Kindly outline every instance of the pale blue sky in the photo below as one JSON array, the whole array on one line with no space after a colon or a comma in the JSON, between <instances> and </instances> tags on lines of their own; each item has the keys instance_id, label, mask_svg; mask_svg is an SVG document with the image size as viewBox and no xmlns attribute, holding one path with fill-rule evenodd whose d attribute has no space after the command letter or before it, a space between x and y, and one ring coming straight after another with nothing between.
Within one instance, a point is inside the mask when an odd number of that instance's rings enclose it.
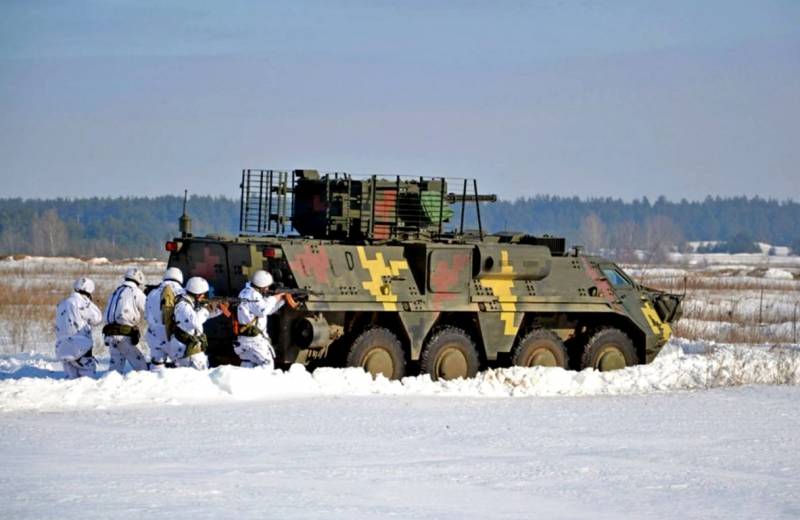
<instances>
[{"instance_id":1,"label":"pale blue sky","mask_svg":"<svg viewBox=\"0 0 800 520\"><path fill-rule=\"evenodd\" d=\"M696 198L741 194L800 199L800 2L671 1L645 2L148 2L119 0L102 2L1 2L0 12L0 196L63 196L181 193L184 187L195 193L236 195L238 174L242 167L309 167L350 172L477 177L483 189L508 198L539 193L587 196Z\"/></svg>"}]
</instances>

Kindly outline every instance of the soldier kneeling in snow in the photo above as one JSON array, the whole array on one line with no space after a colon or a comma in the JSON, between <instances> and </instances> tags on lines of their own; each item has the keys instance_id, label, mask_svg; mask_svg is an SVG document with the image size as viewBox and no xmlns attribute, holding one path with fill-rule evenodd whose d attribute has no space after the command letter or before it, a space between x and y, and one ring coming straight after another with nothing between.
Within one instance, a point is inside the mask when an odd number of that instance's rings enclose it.
<instances>
[{"instance_id":1,"label":"soldier kneeling in snow","mask_svg":"<svg viewBox=\"0 0 800 520\"><path fill-rule=\"evenodd\" d=\"M161 370L167 362L169 346L174 328L173 323L174 309L177 298L183 293L183 275L179 268L171 267L165 271L162 283L147 295L146 304L146 316L148 324L147 335L147 341L150 348L151 358L151 370Z\"/></svg>"},{"instance_id":2,"label":"soldier kneeling in snow","mask_svg":"<svg viewBox=\"0 0 800 520\"><path fill-rule=\"evenodd\" d=\"M141 289L145 284L145 277L141 270L132 268L125 273L123 282L111 295L105 309L106 326L102 329L110 356L110 369L122 373L127 360L134 370L144 370L148 368L148 363L142 351L137 347L140 337L139 324L142 320L145 308L145 295Z\"/></svg>"},{"instance_id":3,"label":"soldier kneeling in snow","mask_svg":"<svg viewBox=\"0 0 800 520\"><path fill-rule=\"evenodd\" d=\"M94 376L96 369L96 361L92 354L93 341L92 336L92 327L98 325L102 322L102 316L100 310L92 301L92 294L95 288L94 282L88 278L79 278L74 284L74 293L57 304L56 321L56 356L62 360L65 373L69 379L85 376Z\"/></svg>"},{"instance_id":4,"label":"soldier kneeling in snow","mask_svg":"<svg viewBox=\"0 0 800 520\"><path fill-rule=\"evenodd\" d=\"M209 286L206 280L201 277L192 277L187 282L182 295L178 298L174 311L174 328L169 355L179 367L193 367L199 370L208 369L208 360L205 352L208 346L208 341L204 331L204 324L208 319L221 315L224 305L209 308L207 295Z\"/></svg>"},{"instance_id":5,"label":"soldier kneeling in snow","mask_svg":"<svg viewBox=\"0 0 800 520\"><path fill-rule=\"evenodd\" d=\"M239 294L240 301L237 312L237 318L240 325L238 337L234 345L234 350L241 360L241 366L246 367L262 366L268 368L273 368L275 355L267 330L267 316L276 313L283 305L285 301L292 308L296 308L297 304L289 293L281 293L266 297L266 294L273 282L272 276L265 271L260 270L253 273L251 280Z\"/></svg>"}]
</instances>

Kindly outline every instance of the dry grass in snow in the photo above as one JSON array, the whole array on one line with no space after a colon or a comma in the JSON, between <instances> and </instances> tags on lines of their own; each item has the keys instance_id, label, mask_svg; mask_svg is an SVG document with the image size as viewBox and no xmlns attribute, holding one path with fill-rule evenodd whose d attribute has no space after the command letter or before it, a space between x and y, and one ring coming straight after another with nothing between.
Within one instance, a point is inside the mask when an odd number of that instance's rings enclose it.
<instances>
[{"instance_id":1,"label":"dry grass in snow","mask_svg":"<svg viewBox=\"0 0 800 520\"><path fill-rule=\"evenodd\" d=\"M778 268L761 265L727 265L654 267L630 265L625 267L635 278L646 285L679 293L686 291L683 318L674 327L676 338L744 344L775 345L797 343L800 338L800 268L790 267ZM0 352L9 353L28 351L51 353L53 346L53 317L56 303L70 292L73 281L80 276L89 276L97 283L96 302L102 307L111 291L119 284L126 269L135 266L142 268L151 284L159 281L166 263L152 260L136 260L113 262L103 259L8 257L0 260ZM103 353L104 346L98 341L96 353Z\"/></svg>"}]
</instances>

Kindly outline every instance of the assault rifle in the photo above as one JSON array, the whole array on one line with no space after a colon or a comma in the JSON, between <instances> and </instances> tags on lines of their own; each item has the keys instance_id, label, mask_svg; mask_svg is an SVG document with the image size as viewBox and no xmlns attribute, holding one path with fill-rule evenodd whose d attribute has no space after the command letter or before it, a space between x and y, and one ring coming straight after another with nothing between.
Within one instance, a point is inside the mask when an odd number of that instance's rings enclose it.
<instances>
[{"instance_id":1,"label":"assault rifle","mask_svg":"<svg viewBox=\"0 0 800 520\"><path fill-rule=\"evenodd\" d=\"M217 308L223 306L227 307L229 306L238 305L245 302L255 302L255 300L251 300L234 297L214 296L216 297L210 297L204 300L202 303L204 305L211 308Z\"/></svg>"},{"instance_id":2,"label":"assault rifle","mask_svg":"<svg viewBox=\"0 0 800 520\"><path fill-rule=\"evenodd\" d=\"M236 297L218 296L206 298L201 304L212 309L219 308L223 308L223 314L227 316L230 314L228 307L246 302L255 302L255 300L244 299ZM269 296L284 293L290 294L292 298L299 302L307 301L310 295L319 295L320 293L309 290L294 288L283 287L279 286L277 287L273 286L265 293Z\"/></svg>"},{"instance_id":3,"label":"assault rifle","mask_svg":"<svg viewBox=\"0 0 800 520\"><path fill-rule=\"evenodd\" d=\"M236 297L210 297L201 302L202 305L211 309L221 309L223 315L227 317L231 317L231 310L228 306L237 305L244 302L254 302L254 300L243 299Z\"/></svg>"},{"instance_id":4,"label":"assault rifle","mask_svg":"<svg viewBox=\"0 0 800 520\"><path fill-rule=\"evenodd\" d=\"M307 301L310 295L317 296L321 294L315 291L303 289L283 287L281 286L271 286L268 291L266 295L274 295L284 293L291 295L294 300L299 301Z\"/></svg>"},{"instance_id":5,"label":"assault rifle","mask_svg":"<svg viewBox=\"0 0 800 520\"><path fill-rule=\"evenodd\" d=\"M222 304L231 305L235 305L239 304L243 302L255 302L255 300L251 300L234 297L215 296L207 298L204 302L210 305L218 305Z\"/></svg>"}]
</instances>

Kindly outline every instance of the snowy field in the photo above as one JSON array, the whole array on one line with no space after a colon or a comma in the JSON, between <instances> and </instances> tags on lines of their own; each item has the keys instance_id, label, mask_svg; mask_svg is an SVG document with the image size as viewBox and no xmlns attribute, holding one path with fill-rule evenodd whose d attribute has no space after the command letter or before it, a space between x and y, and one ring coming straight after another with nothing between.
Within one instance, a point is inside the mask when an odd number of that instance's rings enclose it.
<instances>
[{"instance_id":1,"label":"snowy field","mask_svg":"<svg viewBox=\"0 0 800 520\"><path fill-rule=\"evenodd\" d=\"M675 334L683 338L732 343L773 344L799 343L800 339L800 268L799 257L779 257L747 255L730 255L706 254L700 266L683 264L665 267L641 266L626 266L629 273L637 280L647 285L686 295L683 306L683 318L676 324Z\"/></svg>"},{"instance_id":2,"label":"snowy field","mask_svg":"<svg viewBox=\"0 0 800 520\"><path fill-rule=\"evenodd\" d=\"M469 381L433 382L426 377L374 381L360 370L319 369L311 374L298 364L286 372L222 367L203 372L180 368L162 373L105 374L108 359L101 354L100 378L67 381L52 356L51 309L38 309L41 300L0 304L0 497L5 518L220 518L644 518L665 519L800 518L800 413L800 348L779 324L790 324L798 295L798 271L790 265L775 269L729 262L701 267L681 266L631 269L648 284L675 288L687 277L687 323L706 321L714 326L675 328L679 334L652 364L610 373L514 368L485 371ZM89 274L99 281L100 290L110 290L129 263L31 260L0 261L1 282L25 292L47 291L51 299L64 296L74 275ZM22 315L41 320L39 327L26 328L24 336L9 327ZM154 283L164 264L140 263ZM760 339L755 342L737 341L748 334Z\"/></svg>"},{"instance_id":3,"label":"snowy field","mask_svg":"<svg viewBox=\"0 0 800 520\"><path fill-rule=\"evenodd\" d=\"M315 398L34 413L16 412L3 415L0 453L3 458L2 497L5 518L229 518L344 519L362 518L461 519L547 518L552 519L792 519L800 517L798 388L794 386L729 388L706 391L608 397L497 398L390 396Z\"/></svg>"}]
</instances>

